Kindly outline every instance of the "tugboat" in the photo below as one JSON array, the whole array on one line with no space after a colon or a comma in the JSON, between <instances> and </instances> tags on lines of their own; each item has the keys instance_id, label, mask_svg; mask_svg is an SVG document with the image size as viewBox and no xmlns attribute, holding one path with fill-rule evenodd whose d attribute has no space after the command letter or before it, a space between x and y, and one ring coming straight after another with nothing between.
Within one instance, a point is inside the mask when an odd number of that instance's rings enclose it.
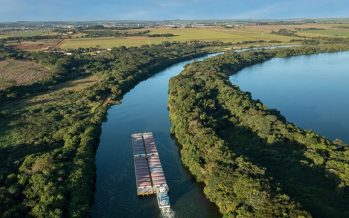
<instances>
[{"instance_id":1,"label":"tugboat","mask_svg":"<svg viewBox=\"0 0 349 218\"><path fill-rule=\"evenodd\" d=\"M159 208L162 209L170 208L170 200L168 194L168 188L166 184L162 184L157 190L157 199Z\"/></svg>"}]
</instances>

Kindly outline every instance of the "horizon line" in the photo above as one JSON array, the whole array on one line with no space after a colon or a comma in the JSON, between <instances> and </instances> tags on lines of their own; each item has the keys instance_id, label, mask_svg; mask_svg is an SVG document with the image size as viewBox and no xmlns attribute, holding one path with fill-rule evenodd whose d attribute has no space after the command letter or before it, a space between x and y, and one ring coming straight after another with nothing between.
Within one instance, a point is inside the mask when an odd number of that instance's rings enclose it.
<instances>
[{"instance_id":1,"label":"horizon line","mask_svg":"<svg viewBox=\"0 0 349 218\"><path fill-rule=\"evenodd\" d=\"M208 19L202 18L204 19L179 19L181 18L175 19L144 19L146 20L138 19L110 19L82 20L28 20L6 21L0 21L0 23L10 23L31 22L127 22L125 21L132 22L152 22L185 21L290 21L311 20L329 20L331 19L336 20L345 19L349 19L349 17L317 17L319 18L312 17L304 18L301 17L297 18L231 18L217 19L219 18Z\"/></svg>"}]
</instances>

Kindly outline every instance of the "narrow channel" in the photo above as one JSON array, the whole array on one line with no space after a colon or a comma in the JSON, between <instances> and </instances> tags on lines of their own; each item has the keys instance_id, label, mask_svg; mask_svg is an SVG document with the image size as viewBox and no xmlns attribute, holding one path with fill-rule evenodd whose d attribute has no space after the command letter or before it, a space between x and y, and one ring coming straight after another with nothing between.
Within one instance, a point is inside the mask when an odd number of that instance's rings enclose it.
<instances>
[{"instance_id":1,"label":"narrow channel","mask_svg":"<svg viewBox=\"0 0 349 218\"><path fill-rule=\"evenodd\" d=\"M125 95L120 105L114 105L108 110L107 121L102 124L102 131L100 143L96 156L96 185L95 200L92 212L92 217L100 218L113 217L127 218L130 217L140 217L144 218L151 217L161 217L155 196L147 197L137 197L135 180L131 142L131 134L137 132L153 132L168 186L170 190L169 194L172 208L176 217L191 218L210 218L221 217L217 207L206 198L200 184L196 183L193 177L182 164L179 153L179 148L170 134L170 124L167 106L168 81L172 77L180 73L186 64L207 58L214 55L209 55L205 57L179 63L172 66L158 73L152 77L140 83L133 89Z\"/></svg>"}]
</instances>

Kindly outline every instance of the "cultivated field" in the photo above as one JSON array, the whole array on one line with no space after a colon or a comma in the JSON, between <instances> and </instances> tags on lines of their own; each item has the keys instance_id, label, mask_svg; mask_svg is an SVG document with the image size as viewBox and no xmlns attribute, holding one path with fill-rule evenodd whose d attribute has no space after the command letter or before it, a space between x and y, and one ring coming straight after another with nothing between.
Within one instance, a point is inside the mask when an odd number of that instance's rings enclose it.
<instances>
[{"instance_id":1,"label":"cultivated field","mask_svg":"<svg viewBox=\"0 0 349 218\"><path fill-rule=\"evenodd\" d=\"M11 42L13 43L8 43L8 46L13 48L22 50L27 51L42 51L54 48L59 45L62 41L62 39L44 39L46 40L28 41L24 41L19 43Z\"/></svg>"},{"instance_id":2,"label":"cultivated field","mask_svg":"<svg viewBox=\"0 0 349 218\"><path fill-rule=\"evenodd\" d=\"M160 43L164 41L170 41L165 38L159 38L137 37L124 37L120 38L106 37L102 37L100 38L84 38L66 39L61 43L59 47L63 49L74 48L83 48L94 47L109 48L123 46L138 46L148 44L156 44Z\"/></svg>"},{"instance_id":3,"label":"cultivated field","mask_svg":"<svg viewBox=\"0 0 349 218\"><path fill-rule=\"evenodd\" d=\"M167 41L189 41L193 40L212 41L219 40L225 42L230 42L234 43L248 41L257 41L262 40L267 41L279 41L282 43L288 43L293 39L299 39L299 37L277 35L271 33L280 29L296 30L296 34L302 37L316 37L320 36L327 37L349 37L349 28L347 24L300 24L298 25L249 25L240 27L230 28L217 27L211 28L150 28L150 34L163 34L170 33L175 36L169 37L155 37L157 38L143 36L131 37L122 37L80 38L66 39L58 46L64 49L68 48L91 47L95 47L108 48L120 46L136 46L148 44L155 44ZM138 32L142 30L134 30ZM148 29L142 29L143 31Z\"/></svg>"},{"instance_id":4,"label":"cultivated field","mask_svg":"<svg viewBox=\"0 0 349 218\"><path fill-rule=\"evenodd\" d=\"M214 41L219 40L225 42L232 42L234 43L246 41L252 41L263 40L268 41L275 40L283 42L288 42L293 38L291 37L275 35L270 33L272 31L261 31L245 28L236 29L214 28L177 28L173 29L167 28L153 28L148 30L150 30L150 34L161 34L170 33L176 36L168 37L148 37L144 36L128 37L121 37L117 38L113 37L91 38L80 38L66 39L60 44L60 48L68 48L91 47L97 46L103 48L108 48L120 46L136 46L148 44L157 44L166 41L190 41L194 40L209 41Z\"/></svg>"},{"instance_id":5,"label":"cultivated field","mask_svg":"<svg viewBox=\"0 0 349 218\"><path fill-rule=\"evenodd\" d=\"M149 34L172 34L175 36L167 37L129 36L121 37L107 37L85 38L87 33L99 32L104 30L98 29L89 29L82 32L78 31L65 40L56 39L38 40L34 42L30 41L17 42L15 40L7 43L18 49L31 51L44 50L55 48L70 49L93 47L108 48L122 46L136 46L154 44L158 44L165 41L190 41L194 40L209 41L219 41L236 43L240 42L264 40L264 43L256 42L252 44L256 45L261 44L265 45L268 44L289 43L293 39L301 39L305 37L349 37L349 24L321 24L315 23L313 24L303 24L283 25L279 24L271 25L248 25L231 28L218 27L198 28L157 28L139 29L113 30L111 31L132 33L143 32L149 30ZM0 35L0 39L12 36L24 36L22 37L45 35L52 35L57 33L46 30L40 30L36 31L10 32ZM281 29L285 29L295 31L296 36L275 35L271 31L277 31Z\"/></svg>"},{"instance_id":6,"label":"cultivated field","mask_svg":"<svg viewBox=\"0 0 349 218\"><path fill-rule=\"evenodd\" d=\"M276 31L280 29L285 29L292 30L296 31L296 34L300 36L313 37L349 37L349 25L347 24L304 24L300 25L270 25L256 26L246 27L249 29L253 29L256 31L268 31L266 32Z\"/></svg>"},{"instance_id":7,"label":"cultivated field","mask_svg":"<svg viewBox=\"0 0 349 218\"><path fill-rule=\"evenodd\" d=\"M40 65L33 62L27 61L21 61L8 59L10 60L6 60L0 61L0 89L7 88L16 85L27 85L37 81L43 80L49 76L49 70L44 67Z\"/></svg>"}]
</instances>

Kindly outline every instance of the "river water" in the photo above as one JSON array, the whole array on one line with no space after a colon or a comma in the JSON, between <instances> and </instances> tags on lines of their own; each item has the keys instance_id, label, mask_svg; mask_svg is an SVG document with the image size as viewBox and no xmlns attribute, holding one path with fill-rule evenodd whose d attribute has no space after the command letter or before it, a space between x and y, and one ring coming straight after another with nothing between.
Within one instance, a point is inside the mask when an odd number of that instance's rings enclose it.
<instances>
[{"instance_id":1,"label":"river water","mask_svg":"<svg viewBox=\"0 0 349 218\"><path fill-rule=\"evenodd\" d=\"M274 108L278 110L290 121L302 128L312 130L331 139L338 138L349 144L349 52L339 52L337 53L328 53L304 56L299 56L287 58L275 58L266 62L249 67L243 69L236 74L230 77L230 81L234 84L238 85L243 91L249 91L254 99L259 99L270 108Z\"/></svg>"},{"instance_id":2,"label":"river water","mask_svg":"<svg viewBox=\"0 0 349 218\"><path fill-rule=\"evenodd\" d=\"M95 200L92 212L92 217L100 218L111 217L118 217L122 218L135 217L143 218L152 217L162 217L158 208L155 196L149 197L138 197L136 193L136 188L130 137L131 133L149 131L153 132L166 179L170 189L169 194L172 208L176 217L191 218L210 218L221 217L216 206L207 200L203 194L202 185L196 183L191 175L181 163L178 147L170 135L170 124L167 106L168 81L172 77L180 73L185 65L194 61L192 60L176 64L158 73L152 77L140 83L133 89L124 96L121 104L112 106L108 111L107 121L102 124L102 131L100 144L97 151L96 158L96 185ZM207 57L196 59L201 60Z\"/></svg>"},{"instance_id":3,"label":"river water","mask_svg":"<svg viewBox=\"0 0 349 218\"><path fill-rule=\"evenodd\" d=\"M170 135L170 124L167 105L168 82L170 78L180 73L185 65L194 61L190 60L174 65L158 73L152 77L140 83L133 89L125 95L121 104L112 106L108 111L107 121L103 123L100 143L96 156L96 165L97 169L95 201L92 211L92 217L100 218L109 217L118 217L122 218L133 217L161 217L155 197L137 197L136 190L130 136L134 132L153 131L160 157L170 191L171 204L176 217L191 218L220 217L217 207L206 199L203 193L201 185L196 183L192 176L181 163L178 147ZM242 90L251 92L253 97L260 100L270 108L276 108L289 120L302 128L311 129L331 139L339 138L349 144L349 71L349 52L339 52L341 53L323 54L285 58L275 58L264 63L245 68L229 78L231 82L240 86ZM202 60L206 57L195 60Z\"/></svg>"}]
</instances>

